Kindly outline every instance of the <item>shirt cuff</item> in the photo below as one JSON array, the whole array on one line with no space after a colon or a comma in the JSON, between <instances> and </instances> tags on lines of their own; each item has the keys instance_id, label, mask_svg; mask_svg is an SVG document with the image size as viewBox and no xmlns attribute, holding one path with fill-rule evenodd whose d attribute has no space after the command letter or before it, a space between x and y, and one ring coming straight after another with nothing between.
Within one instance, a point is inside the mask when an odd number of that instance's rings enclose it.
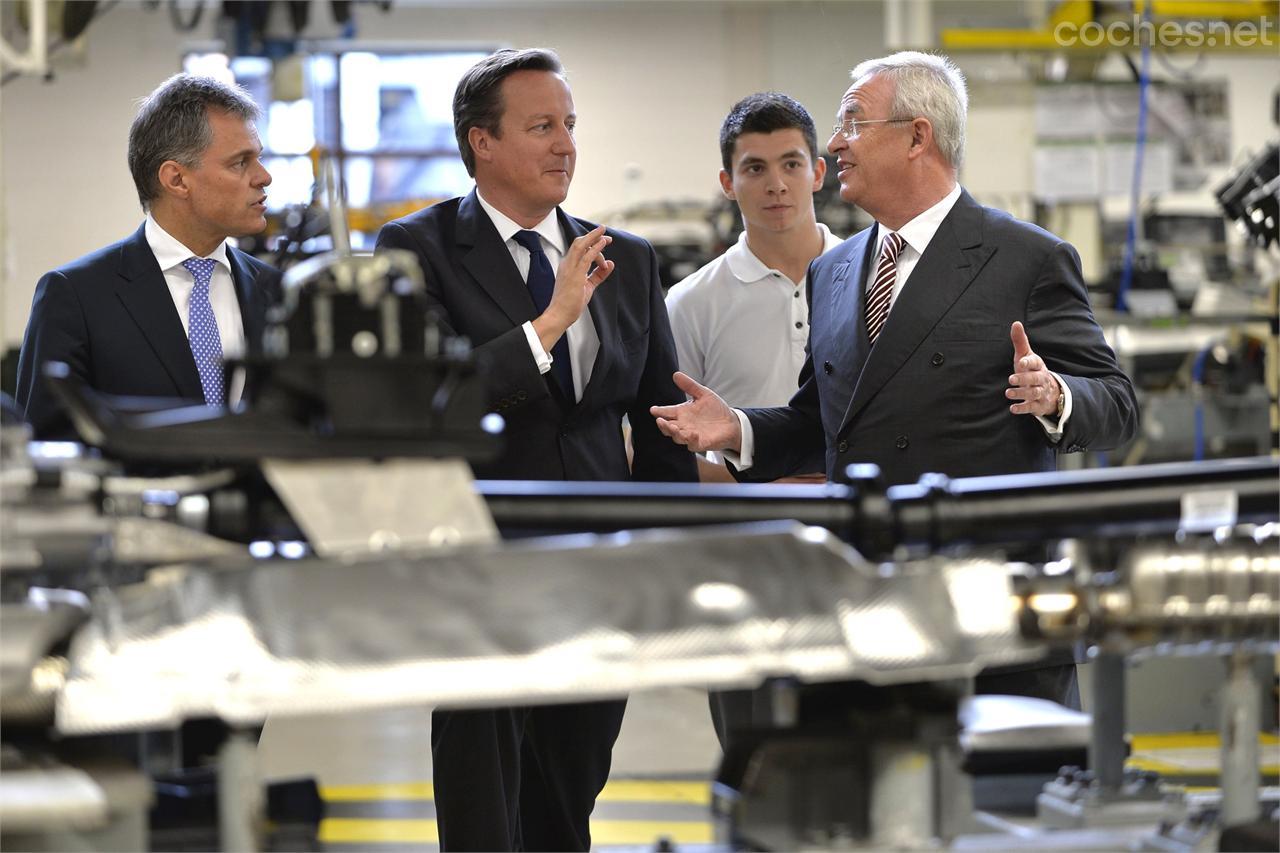
<instances>
[{"instance_id":1,"label":"shirt cuff","mask_svg":"<svg viewBox=\"0 0 1280 853\"><path fill-rule=\"evenodd\" d=\"M1067 423L1072 413L1072 395L1069 387L1057 373L1050 371L1058 384L1060 393L1063 397L1063 415L1055 421L1045 416L1036 416L1047 436L1054 444L1061 440Z\"/></svg>"},{"instance_id":2,"label":"shirt cuff","mask_svg":"<svg viewBox=\"0 0 1280 853\"><path fill-rule=\"evenodd\" d=\"M740 472L749 469L753 464L753 455L754 437L751 423L743 411L735 408L734 413L738 418L741 430L741 450L737 452L726 449L720 452L724 459L733 464Z\"/></svg>"},{"instance_id":3,"label":"shirt cuff","mask_svg":"<svg viewBox=\"0 0 1280 853\"><path fill-rule=\"evenodd\" d=\"M528 344L540 374L545 374L549 372L553 360L551 355L546 352L542 345L538 336L533 327L531 322L525 322L522 326L526 336Z\"/></svg>"}]
</instances>

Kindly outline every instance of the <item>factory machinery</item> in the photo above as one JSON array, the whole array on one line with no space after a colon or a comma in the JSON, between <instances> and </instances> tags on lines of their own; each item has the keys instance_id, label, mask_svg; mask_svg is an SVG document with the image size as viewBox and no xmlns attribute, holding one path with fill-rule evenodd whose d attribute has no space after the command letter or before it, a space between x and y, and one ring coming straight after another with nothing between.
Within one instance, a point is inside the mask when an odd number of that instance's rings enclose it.
<instances>
[{"instance_id":1,"label":"factory machinery","mask_svg":"<svg viewBox=\"0 0 1280 853\"><path fill-rule=\"evenodd\" d=\"M230 413L203 407L142 412L78 386L57 364L47 369L87 445L23 441L20 424L4 427L0 556L3 765L0 787L0 845L7 849L158 849L201 844L234 851L308 844L282 837L290 796L260 786L254 768L255 729L270 717L415 704L461 706L575 700L664 686L731 688L766 684L772 698L771 724L736 738L715 782L714 815L724 846L750 850L824 847L1002 849L1276 849L1275 790L1260 788L1257 747L1265 691L1250 663L1280 646L1280 468L1272 457L960 480L935 476L884 490L873 468L850 468L846 482L812 486L472 482L465 459L482 459L500 447L502 422L486 410L483 371L463 341L444 338L424 305L421 275L405 256L317 258L290 271L261 358L234 364L258 390L253 406ZM1124 661L1145 655L1215 655L1231 672L1223 696L1221 791L1189 794L1124 769ZM971 677L986 667L1022 667L1083 651L1094 660L1093 718L1038 699L967 696ZM1039 773L1051 781L999 790L1037 816L1016 821L981 782ZM192 776L184 741L212 720L217 763Z\"/></svg>"}]
</instances>

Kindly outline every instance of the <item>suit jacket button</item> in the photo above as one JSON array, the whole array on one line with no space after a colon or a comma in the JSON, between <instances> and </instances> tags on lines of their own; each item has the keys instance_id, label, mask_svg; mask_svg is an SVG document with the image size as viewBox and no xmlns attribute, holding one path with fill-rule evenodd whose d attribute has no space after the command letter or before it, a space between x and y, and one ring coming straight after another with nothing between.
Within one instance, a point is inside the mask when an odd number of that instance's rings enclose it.
<instances>
[{"instance_id":1,"label":"suit jacket button","mask_svg":"<svg viewBox=\"0 0 1280 853\"><path fill-rule=\"evenodd\" d=\"M941 352L936 352L932 355L931 362L934 366L939 366L943 364L945 360L944 356Z\"/></svg>"},{"instance_id":2,"label":"suit jacket button","mask_svg":"<svg viewBox=\"0 0 1280 853\"><path fill-rule=\"evenodd\" d=\"M847 441L842 440L838 443L837 448L838 452L843 454L848 451L849 446Z\"/></svg>"},{"instance_id":3,"label":"suit jacket button","mask_svg":"<svg viewBox=\"0 0 1280 853\"><path fill-rule=\"evenodd\" d=\"M828 375L832 374L834 370L833 365L828 361L823 362L823 371Z\"/></svg>"},{"instance_id":4,"label":"suit jacket button","mask_svg":"<svg viewBox=\"0 0 1280 853\"><path fill-rule=\"evenodd\" d=\"M909 442L908 437L904 435L901 435L896 438L895 445L897 449L904 450L909 447Z\"/></svg>"}]
</instances>

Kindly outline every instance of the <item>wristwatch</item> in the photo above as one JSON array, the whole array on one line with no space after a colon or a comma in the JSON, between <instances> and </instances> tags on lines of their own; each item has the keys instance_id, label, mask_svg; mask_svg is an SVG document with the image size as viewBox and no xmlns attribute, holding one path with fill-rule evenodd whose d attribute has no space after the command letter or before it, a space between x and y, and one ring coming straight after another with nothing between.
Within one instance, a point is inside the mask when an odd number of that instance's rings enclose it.
<instances>
[{"instance_id":1,"label":"wristwatch","mask_svg":"<svg viewBox=\"0 0 1280 853\"><path fill-rule=\"evenodd\" d=\"M1055 377L1055 381L1058 386L1059 395L1057 399L1056 410L1056 418L1060 421L1063 416L1065 408L1065 390L1061 381Z\"/></svg>"}]
</instances>

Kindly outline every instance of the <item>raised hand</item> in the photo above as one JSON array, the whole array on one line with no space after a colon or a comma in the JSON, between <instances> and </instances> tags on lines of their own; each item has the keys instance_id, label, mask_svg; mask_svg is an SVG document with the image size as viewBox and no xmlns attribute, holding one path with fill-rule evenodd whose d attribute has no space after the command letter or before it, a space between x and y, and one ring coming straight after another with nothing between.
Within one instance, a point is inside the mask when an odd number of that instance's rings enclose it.
<instances>
[{"instance_id":1,"label":"raised hand","mask_svg":"<svg viewBox=\"0 0 1280 853\"><path fill-rule=\"evenodd\" d=\"M690 399L684 403L672 406L653 406L650 410L660 431L678 444L683 445L696 452L727 450L741 451L741 426L736 413L714 391L698 383L682 372L676 372L673 376L675 383Z\"/></svg>"},{"instance_id":2,"label":"raised hand","mask_svg":"<svg viewBox=\"0 0 1280 853\"><path fill-rule=\"evenodd\" d=\"M1046 367L1043 361L1032 349L1026 332L1021 322L1016 321L1011 324L1011 338L1014 348L1013 373L1008 380L1010 386L1005 393L1006 399L1018 401L1010 406L1011 413L1018 415L1028 414L1042 416L1053 416L1057 414L1061 389L1056 378Z\"/></svg>"},{"instance_id":3,"label":"raised hand","mask_svg":"<svg viewBox=\"0 0 1280 853\"><path fill-rule=\"evenodd\" d=\"M604 257L602 252L612 241L612 237L605 235L605 226L601 225L572 242L560 263L556 276L552 298L547 308L532 324L546 351L550 352L553 346L586 309L597 287L611 275L615 267L614 262Z\"/></svg>"}]
</instances>

